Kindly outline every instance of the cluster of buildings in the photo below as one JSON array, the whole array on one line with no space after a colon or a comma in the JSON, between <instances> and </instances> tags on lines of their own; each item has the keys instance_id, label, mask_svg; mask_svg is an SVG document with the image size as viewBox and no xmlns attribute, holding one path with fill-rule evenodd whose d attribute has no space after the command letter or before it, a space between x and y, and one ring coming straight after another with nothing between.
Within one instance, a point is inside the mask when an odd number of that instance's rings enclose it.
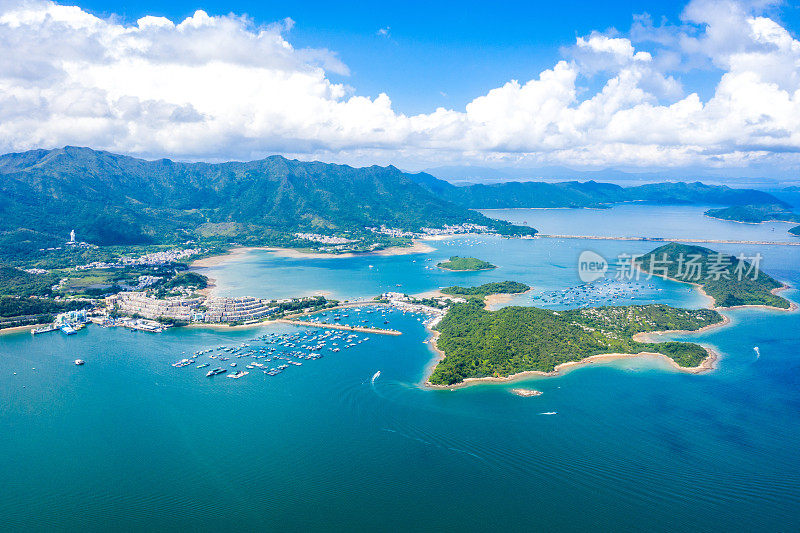
<instances>
[{"instance_id":1,"label":"cluster of buildings","mask_svg":"<svg viewBox=\"0 0 800 533\"><path fill-rule=\"evenodd\" d=\"M88 264L76 266L74 270L110 269L113 268L122 268L130 266L157 266L166 265L178 262L189 257L200 254L204 251L199 248L189 248L187 249L177 249L150 253L136 258L123 257L114 262L93 262Z\"/></svg>"},{"instance_id":2,"label":"cluster of buildings","mask_svg":"<svg viewBox=\"0 0 800 533\"><path fill-rule=\"evenodd\" d=\"M145 318L154 319L163 317L187 322L192 321L193 317L204 302L204 298L200 297L192 298L175 298L159 299L148 296L146 292L130 291L132 292L122 292L105 298L107 309L116 311L121 314L141 316Z\"/></svg>"},{"instance_id":3,"label":"cluster of buildings","mask_svg":"<svg viewBox=\"0 0 800 533\"><path fill-rule=\"evenodd\" d=\"M312 233L295 233L294 235L297 239L326 244L346 244L354 241L351 239L341 237L329 236Z\"/></svg>"},{"instance_id":4,"label":"cluster of buildings","mask_svg":"<svg viewBox=\"0 0 800 533\"><path fill-rule=\"evenodd\" d=\"M427 236L464 234L479 233L491 233L492 231L489 227L472 223L465 223L456 225L445 225L441 228L421 228L421 232L413 232L395 228L390 228L385 225L378 227L367 227L366 229L372 232L399 238L423 238Z\"/></svg>"},{"instance_id":5,"label":"cluster of buildings","mask_svg":"<svg viewBox=\"0 0 800 533\"><path fill-rule=\"evenodd\" d=\"M255 321L262 319L278 311L279 307L267 300L251 297L201 297L187 298L183 297L160 299L149 296L144 292L123 292L106 298L107 309L114 310L120 314L135 315L151 319L163 318L191 322L218 323Z\"/></svg>"}]
</instances>

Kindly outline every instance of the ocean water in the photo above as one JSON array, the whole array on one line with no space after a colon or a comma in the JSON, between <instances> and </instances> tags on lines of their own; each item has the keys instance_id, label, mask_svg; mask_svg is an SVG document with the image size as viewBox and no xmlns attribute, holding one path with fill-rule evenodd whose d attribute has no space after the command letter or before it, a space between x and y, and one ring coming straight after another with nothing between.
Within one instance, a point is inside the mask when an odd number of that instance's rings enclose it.
<instances>
[{"instance_id":1,"label":"ocean water","mask_svg":"<svg viewBox=\"0 0 800 533\"><path fill-rule=\"evenodd\" d=\"M203 377L206 369L170 367L171 363L196 350L249 343L258 335L305 330L279 324L251 330L179 329L156 335L90 326L76 335L16 333L0 336L0 519L3 530L280 530L482 530L793 531L800 525L800 313L745 309L726 312L733 324L688 338L714 346L724 355L716 371L699 376L673 372L663 360L642 358L580 368L558 378L536 378L519 384L482 385L454 391L429 391L418 387L432 358L420 316L393 312L385 319L404 334L396 337L369 335L370 340L270 378L257 371L239 380ZM453 284L512 279L532 284L534 291L514 301L529 306L536 294L578 286L576 258L587 247L610 259L620 253L646 253L654 244L627 241L525 240L466 237L430 243L437 251L411 256L289 260L258 251L209 270L219 293L279 297L319 291L350 299L392 289L413 293ZM800 247L719 245L727 252L763 253L765 270L796 287L800 282ZM701 297L680 284L651 280L625 304L656 301L692 307L704 305ZM666 210L683 209L688 232L707 222L690 208L639 207L612 215L618 228L650 223ZM449 273L425 268L453 254L478 256L499 266L498 270L474 273ZM508 392L515 386L536 387L544 395L525 399ZM563 217L563 210L536 210L539 217ZM368 316L354 311L345 319L355 323ZM738 224L724 238L741 238ZM71 364L76 357L88 361L82 368ZM793 289L783 294L796 301L800 298ZM604 217L590 224L601 232Z\"/></svg>"}]
</instances>

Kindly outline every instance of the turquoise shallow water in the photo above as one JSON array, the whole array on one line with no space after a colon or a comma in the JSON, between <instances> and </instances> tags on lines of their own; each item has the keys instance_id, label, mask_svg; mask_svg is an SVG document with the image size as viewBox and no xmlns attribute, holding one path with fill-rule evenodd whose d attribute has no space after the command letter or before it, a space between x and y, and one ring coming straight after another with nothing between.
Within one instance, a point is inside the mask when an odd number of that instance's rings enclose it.
<instances>
[{"instance_id":1,"label":"turquoise shallow water","mask_svg":"<svg viewBox=\"0 0 800 533\"><path fill-rule=\"evenodd\" d=\"M393 313L387 325L404 331L401 337L379 337L271 378L255 372L240 380L204 378L202 370L169 366L185 352L245 342L262 333L292 331L287 325L244 331L183 329L156 335L90 327L74 336L13 334L0 336L0 520L4 530L283 530L460 530L513 529L704 531L798 530L800 522L800 314L750 309L727 312L734 324L692 338L715 345L724 355L718 370L701 376L672 372L662 361L643 359L582 368L558 378L536 379L526 383L544 392L539 398L520 398L507 392L513 385L484 385L456 391L428 391L417 388L431 356L419 317ZM438 250L427 255L324 260L292 260L257 252L216 268L221 293L278 297L313 287L347 298L370 295L400 283L404 292L419 292L450 284L517 278L544 292L578 285L574 264L585 243L464 238L432 243ZM765 268L796 287L800 282L800 251L793 247L763 247ZM475 255L501 266L496 271L464 274L425 270L424 266L455 253ZM661 282L632 299L698 306L703 300L679 284ZM648 243L597 241L590 247L606 256L649 250ZM660 208L645 207L627 216L630 224L657 216ZM70 363L79 356L88 362L83 368ZM533 303L524 294L519 303Z\"/></svg>"}]
</instances>

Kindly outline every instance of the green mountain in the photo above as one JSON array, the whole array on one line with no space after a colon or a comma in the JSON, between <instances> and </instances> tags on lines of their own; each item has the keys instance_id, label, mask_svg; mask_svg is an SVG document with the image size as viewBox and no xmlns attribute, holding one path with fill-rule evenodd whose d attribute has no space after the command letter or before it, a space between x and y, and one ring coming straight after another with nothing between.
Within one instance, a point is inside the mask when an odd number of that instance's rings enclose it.
<instances>
[{"instance_id":1,"label":"green mountain","mask_svg":"<svg viewBox=\"0 0 800 533\"><path fill-rule=\"evenodd\" d=\"M790 209L782 205L766 204L768 205L741 205L718 209L712 209L705 212L705 215L715 218L734 221L750 223L759 223L769 221L773 221L800 222L800 214L795 213Z\"/></svg>"},{"instance_id":2,"label":"green mountain","mask_svg":"<svg viewBox=\"0 0 800 533\"><path fill-rule=\"evenodd\" d=\"M757 205L770 204L789 208L788 204L768 193L752 189L734 189L726 186L708 185L698 182L659 183L628 187L592 181L582 182L573 181L558 183L530 182L510 182L487 185L479 184L459 187L426 174L412 174L414 180L434 194L470 209L509 208L551 208L556 207L589 208L608 207L614 203L629 202L645 202L666 205L686 204L737 205L753 204Z\"/></svg>"},{"instance_id":3,"label":"green mountain","mask_svg":"<svg viewBox=\"0 0 800 533\"><path fill-rule=\"evenodd\" d=\"M654 352L664 354L683 367L695 367L708 357L708 352L697 344L681 342L645 343L632 340L635 333L672 330L695 330L722 321L722 316L714 310L685 310L657 304L633 306L591 308L555 311L533 307L505 307L497 311L487 311L479 300L454 305L436 327L440 334L435 344L446 355L436 366L428 380L435 385L450 385L459 383L468 378L496 377L500 378L527 371L551 372L560 364L581 360L597 354Z\"/></svg>"},{"instance_id":4,"label":"green mountain","mask_svg":"<svg viewBox=\"0 0 800 533\"><path fill-rule=\"evenodd\" d=\"M745 258L740 262L738 258L703 247L670 242L636 259L636 263L642 271L684 282L699 285L707 295L713 298L717 307L729 307L747 305L761 305L785 309L791 308L789 301L772 292L784 285L759 269L761 265L754 265Z\"/></svg>"},{"instance_id":5,"label":"green mountain","mask_svg":"<svg viewBox=\"0 0 800 533\"><path fill-rule=\"evenodd\" d=\"M340 233L346 231L366 235L365 226L385 226L413 231L425 227L441 227L447 224L473 223L489 226L503 233L535 234L535 230L495 221L435 195L393 166L364 168L291 160L278 156L250 162L204 163L182 163L165 159L150 161L84 148L69 147L53 150L37 150L0 157L0 242L16 246L25 241L34 247L62 244L73 228L79 240L101 245L167 243L196 239L268 244L284 241L294 232Z\"/></svg>"}]
</instances>

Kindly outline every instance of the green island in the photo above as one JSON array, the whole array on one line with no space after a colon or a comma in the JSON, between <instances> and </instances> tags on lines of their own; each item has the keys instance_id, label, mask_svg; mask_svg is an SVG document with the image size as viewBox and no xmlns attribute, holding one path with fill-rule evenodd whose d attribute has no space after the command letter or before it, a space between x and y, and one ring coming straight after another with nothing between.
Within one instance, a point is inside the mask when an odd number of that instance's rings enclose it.
<instances>
[{"instance_id":1,"label":"green island","mask_svg":"<svg viewBox=\"0 0 800 533\"><path fill-rule=\"evenodd\" d=\"M734 206L718 209L711 209L705 212L705 216L726 220L748 223L758 223L770 221L800 222L800 214L795 213L787 206L783 204L765 204L761 205L742 205Z\"/></svg>"},{"instance_id":2,"label":"green island","mask_svg":"<svg viewBox=\"0 0 800 533\"><path fill-rule=\"evenodd\" d=\"M496 266L488 262L472 257L467 257L451 256L448 261L438 263L437 266L442 269L454 271L472 271L489 270L497 268Z\"/></svg>"},{"instance_id":3,"label":"green island","mask_svg":"<svg viewBox=\"0 0 800 533\"><path fill-rule=\"evenodd\" d=\"M774 290L782 288L783 284L760 270L756 271L753 264L747 260L741 261L736 257L720 253L704 247L675 243L671 243L660 247L640 257L636 261L639 268L643 271L678 281L692 283L699 286L705 294L713 298L716 307L730 307L748 305L760 305L784 309L788 309L792 306L789 301L775 294Z\"/></svg>"},{"instance_id":4,"label":"green island","mask_svg":"<svg viewBox=\"0 0 800 533\"><path fill-rule=\"evenodd\" d=\"M429 378L430 384L444 386L457 384L468 378L503 378L527 371L553 372L559 364L578 361L600 354L633 354L651 352L663 354L685 369L699 366L710 354L702 347L694 343L678 342L648 343L632 340L637 333L677 330L695 331L723 321L723 317L713 309L685 310L658 304L620 307L605 307L555 311L532 307L506 307L496 311L487 311L479 300L454 305L435 328L439 335L436 346L446 355L437 365Z\"/></svg>"},{"instance_id":5,"label":"green island","mask_svg":"<svg viewBox=\"0 0 800 533\"><path fill-rule=\"evenodd\" d=\"M504 281L502 282L493 282L473 287L452 286L441 289L440 292L446 295L470 298L476 297L482 299L489 295L498 294L517 294L527 292L531 287L523 283L511 281Z\"/></svg>"}]
</instances>

